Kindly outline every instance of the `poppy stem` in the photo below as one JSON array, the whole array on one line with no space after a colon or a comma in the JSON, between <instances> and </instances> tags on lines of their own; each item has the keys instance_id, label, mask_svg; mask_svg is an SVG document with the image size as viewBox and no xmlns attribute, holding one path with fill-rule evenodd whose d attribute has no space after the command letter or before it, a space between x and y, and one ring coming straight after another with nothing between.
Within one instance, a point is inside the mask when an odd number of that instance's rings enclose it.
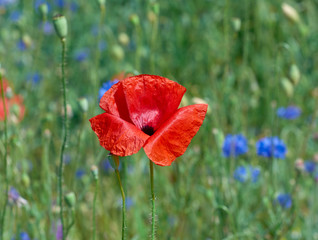
<instances>
[{"instance_id":1,"label":"poppy stem","mask_svg":"<svg viewBox=\"0 0 318 240\"><path fill-rule=\"evenodd\" d=\"M62 65L61 63L62 79L62 83L63 89L62 87L63 95L63 104L64 114L63 131L62 142L60 154L60 160L58 176L58 183L59 197L60 215L60 219L62 227L62 231L63 235L62 239L65 240L66 236L63 214L63 197L62 199L63 193L62 185L63 179L63 173L64 163L63 161L64 151L66 147L67 135L67 123L68 125L67 118L67 113L66 94L66 90L65 69L65 65L66 45L66 38L62 38L61 40L62 48L62 53L61 57Z\"/></svg>"},{"instance_id":2,"label":"poppy stem","mask_svg":"<svg viewBox=\"0 0 318 240\"><path fill-rule=\"evenodd\" d=\"M122 198L122 240L125 240L125 236L126 222L126 208L125 195L121 180L118 168L119 164L119 157L115 155L113 157L115 164L116 168L115 170L117 177L121 192Z\"/></svg>"},{"instance_id":3,"label":"poppy stem","mask_svg":"<svg viewBox=\"0 0 318 240\"><path fill-rule=\"evenodd\" d=\"M151 189L152 205L152 227L151 240L154 240L155 238L155 202L154 185L154 178L153 163L150 159L149 161L150 171L150 181Z\"/></svg>"},{"instance_id":4,"label":"poppy stem","mask_svg":"<svg viewBox=\"0 0 318 240\"><path fill-rule=\"evenodd\" d=\"M98 172L94 174L95 187L93 203L93 240L97 239L96 238L96 204L98 189L99 184L98 183Z\"/></svg>"},{"instance_id":5,"label":"poppy stem","mask_svg":"<svg viewBox=\"0 0 318 240\"><path fill-rule=\"evenodd\" d=\"M4 86L1 71L0 73L1 93L2 100L3 104L4 116L4 134L5 140L4 144L5 144L4 164L5 165L4 167L5 187L5 192L3 208L2 212L0 225L1 239L4 239L4 226L5 222L6 208L8 201L8 190L9 182L7 170L8 168L7 154L8 144L7 125L7 111L5 101Z\"/></svg>"}]
</instances>

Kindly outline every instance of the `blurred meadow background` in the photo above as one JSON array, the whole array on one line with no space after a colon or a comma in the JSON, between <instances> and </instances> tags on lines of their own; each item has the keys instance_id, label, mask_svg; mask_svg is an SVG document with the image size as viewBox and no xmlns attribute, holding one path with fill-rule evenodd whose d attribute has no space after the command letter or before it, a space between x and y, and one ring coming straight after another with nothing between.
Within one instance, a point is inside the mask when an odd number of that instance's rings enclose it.
<instances>
[{"instance_id":1,"label":"blurred meadow background","mask_svg":"<svg viewBox=\"0 0 318 240\"><path fill-rule=\"evenodd\" d=\"M318 167L318 131L317 127L318 97L318 0L283 1L279 0L247 0L133 1L114 0L100 1L50 0L46 1L0 0L0 58L2 78L7 86L2 87L9 109L7 124L8 150L7 154L8 200L4 222L3 240L62 239L60 235L57 178L63 122L61 80L61 44L54 30L52 18L57 12L66 16L69 31L66 40L67 113L69 118L69 136L64 157L63 195L76 197L76 202L67 201L65 205L65 221L69 224L74 217L74 224L68 235L68 239L92 239L93 227L93 203L96 184L90 169L94 164L99 168L96 208L96 239L121 239L121 197L115 173L106 150L100 146L88 120L103 111L99 108L100 95L112 85L112 81L121 80L128 74L151 74L163 76L182 84L188 89L182 101L181 106L205 102L210 105L204 123L184 154L169 167L154 166L157 216L156 239L187 239L191 240L234 239L318 239ZM142 149L138 154L120 159L120 171L127 199L127 239L140 240L149 239L151 203L148 160ZM1 99L0 114L0 156L0 212L2 217L6 199L5 160L5 127L3 104ZM47 5L47 15L44 10L42 3Z\"/></svg>"}]
</instances>

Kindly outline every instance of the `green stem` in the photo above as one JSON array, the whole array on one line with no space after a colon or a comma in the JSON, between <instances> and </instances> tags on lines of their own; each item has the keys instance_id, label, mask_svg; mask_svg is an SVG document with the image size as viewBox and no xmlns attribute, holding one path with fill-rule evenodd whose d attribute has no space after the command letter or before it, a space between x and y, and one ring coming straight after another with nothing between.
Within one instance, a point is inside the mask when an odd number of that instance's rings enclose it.
<instances>
[{"instance_id":1,"label":"green stem","mask_svg":"<svg viewBox=\"0 0 318 240\"><path fill-rule=\"evenodd\" d=\"M75 211L76 210L72 209L72 220L68 227L67 227L65 235L65 239L66 239L68 235L70 230L73 226L75 222ZM64 239L64 235L63 233L63 237Z\"/></svg>"},{"instance_id":2,"label":"green stem","mask_svg":"<svg viewBox=\"0 0 318 240\"><path fill-rule=\"evenodd\" d=\"M96 202L97 198L98 186L98 178L96 178L95 181L95 189L94 193L93 206L93 240L97 239L96 238Z\"/></svg>"},{"instance_id":3,"label":"green stem","mask_svg":"<svg viewBox=\"0 0 318 240\"><path fill-rule=\"evenodd\" d=\"M4 238L4 226L5 222L6 208L8 200L8 194L9 182L7 170L8 169L7 152L8 145L7 126L7 111L5 102L4 87L2 76L1 72L0 75L1 91L4 113L4 129L5 145L4 164L5 165L4 167L5 187L5 192L3 208L2 212L0 225L1 239L3 240Z\"/></svg>"},{"instance_id":4,"label":"green stem","mask_svg":"<svg viewBox=\"0 0 318 240\"><path fill-rule=\"evenodd\" d=\"M124 190L122 185L120 176L118 168L119 164L119 157L114 155L114 160L116 167L115 171L117 176L118 182L120 187L122 198L122 240L125 240L125 236L126 222L126 208L125 195Z\"/></svg>"},{"instance_id":5,"label":"green stem","mask_svg":"<svg viewBox=\"0 0 318 240\"><path fill-rule=\"evenodd\" d=\"M60 210L60 218L62 227L63 239L64 240L65 240L66 237L65 232L64 220L63 215L63 197L62 199L63 193L62 189L63 175L63 169L64 165L63 160L64 151L66 147L67 135L67 113L66 94L66 90L65 69L65 65L66 45L66 40L64 37L61 41L62 45L62 56L61 54L62 63L61 68L62 72L62 76L63 96L63 101L64 115L63 130L62 143L60 155L60 161L58 179L59 200Z\"/></svg>"},{"instance_id":6,"label":"green stem","mask_svg":"<svg viewBox=\"0 0 318 240\"><path fill-rule=\"evenodd\" d=\"M155 238L155 202L154 185L154 176L153 167L153 163L150 159L149 161L150 171L150 181L151 189L152 205L152 227L151 240L154 240Z\"/></svg>"}]
</instances>

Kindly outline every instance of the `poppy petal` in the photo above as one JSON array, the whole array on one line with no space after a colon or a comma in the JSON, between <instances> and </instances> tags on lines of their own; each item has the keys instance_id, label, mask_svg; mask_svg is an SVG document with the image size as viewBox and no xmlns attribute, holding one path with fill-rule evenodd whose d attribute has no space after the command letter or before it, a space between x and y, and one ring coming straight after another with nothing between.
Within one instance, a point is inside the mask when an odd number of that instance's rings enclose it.
<instances>
[{"instance_id":1,"label":"poppy petal","mask_svg":"<svg viewBox=\"0 0 318 240\"><path fill-rule=\"evenodd\" d=\"M163 77L144 74L127 78L121 82L122 84L130 117L133 123L140 129L147 127L151 127L155 131L159 128L161 124L165 122L172 114L176 112L180 104L182 98L186 90L182 85Z\"/></svg>"},{"instance_id":2,"label":"poppy petal","mask_svg":"<svg viewBox=\"0 0 318 240\"><path fill-rule=\"evenodd\" d=\"M143 145L149 137L149 136L144 133L132 124L121 119L120 118L107 113L103 113L94 117L90 119L92 129L98 137L101 145L107 150L109 150L112 154L120 156L126 156L131 155L138 152Z\"/></svg>"},{"instance_id":3,"label":"poppy petal","mask_svg":"<svg viewBox=\"0 0 318 240\"><path fill-rule=\"evenodd\" d=\"M151 160L156 164L162 166L169 166L175 159L183 154L186 150L192 139L195 135L199 129L202 124L205 117L208 105L206 104L197 104L178 109L176 113L161 126L146 142L144 148L145 152L149 158Z\"/></svg>"},{"instance_id":4,"label":"poppy petal","mask_svg":"<svg viewBox=\"0 0 318 240\"><path fill-rule=\"evenodd\" d=\"M127 121L128 122L132 123L131 118L130 120L129 114L123 89L121 82L118 83L113 85L103 96L100 101L100 106L105 112L110 114L121 118Z\"/></svg>"}]
</instances>

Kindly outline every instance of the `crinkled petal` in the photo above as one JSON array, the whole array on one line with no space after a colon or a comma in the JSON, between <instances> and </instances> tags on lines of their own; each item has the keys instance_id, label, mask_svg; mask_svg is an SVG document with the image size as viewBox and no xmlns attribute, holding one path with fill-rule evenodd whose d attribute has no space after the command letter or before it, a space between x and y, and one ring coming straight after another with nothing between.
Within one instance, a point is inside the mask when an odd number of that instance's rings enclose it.
<instances>
[{"instance_id":1,"label":"crinkled petal","mask_svg":"<svg viewBox=\"0 0 318 240\"><path fill-rule=\"evenodd\" d=\"M186 90L182 85L163 77L143 74L127 78L113 86L110 90L105 93L100 102L100 107L106 111L106 112L119 117L127 121L132 123L140 129L147 127L151 127L156 131L172 114L176 112L180 104L182 98Z\"/></svg>"},{"instance_id":2,"label":"crinkled petal","mask_svg":"<svg viewBox=\"0 0 318 240\"><path fill-rule=\"evenodd\" d=\"M163 77L152 75L148 75L144 74L144 75L133 76L122 81L123 88L131 121L139 128L142 129L145 127L152 127L156 131L172 114L176 112L180 104L182 98L186 90L182 85Z\"/></svg>"},{"instance_id":3,"label":"crinkled petal","mask_svg":"<svg viewBox=\"0 0 318 240\"><path fill-rule=\"evenodd\" d=\"M92 129L98 137L101 145L107 150L109 150L112 154L120 156L126 156L131 155L137 153L144 144L149 137L149 136L137 128L131 123L127 122L120 118L107 113L103 113L94 117L90 119Z\"/></svg>"},{"instance_id":4,"label":"crinkled petal","mask_svg":"<svg viewBox=\"0 0 318 240\"><path fill-rule=\"evenodd\" d=\"M175 159L183 154L186 150L192 139L195 135L199 129L202 124L205 117L208 105L206 104L197 104L178 109L176 113L163 124L146 142L144 148L145 152L150 159L156 164L162 166L169 166Z\"/></svg>"}]
</instances>

